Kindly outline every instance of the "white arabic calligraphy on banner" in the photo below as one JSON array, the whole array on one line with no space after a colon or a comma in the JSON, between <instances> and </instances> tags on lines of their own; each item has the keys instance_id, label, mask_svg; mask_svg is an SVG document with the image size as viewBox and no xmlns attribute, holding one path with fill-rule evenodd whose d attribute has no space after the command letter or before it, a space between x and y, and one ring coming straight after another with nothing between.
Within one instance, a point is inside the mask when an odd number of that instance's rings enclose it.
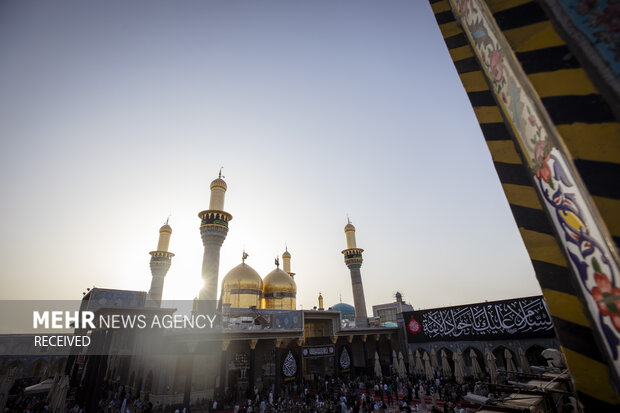
<instances>
[{"instance_id":1,"label":"white arabic calligraphy on banner","mask_svg":"<svg viewBox=\"0 0 620 413\"><path fill-rule=\"evenodd\" d=\"M422 329L428 338L446 337L455 338L463 336L489 336L535 332L553 331L553 324L542 298L538 297L499 303L488 303L468 306L431 310L424 313L422 317Z\"/></svg>"},{"instance_id":2,"label":"white arabic calligraphy on banner","mask_svg":"<svg viewBox=\"0 0 620 413\"><path fill-rule=\"evenodd\" d=\"M332 356L334 352L334 345L329 345L327 346L322 346L304 347L301 354L305 357Z\"/></svg>"}]
</instances>

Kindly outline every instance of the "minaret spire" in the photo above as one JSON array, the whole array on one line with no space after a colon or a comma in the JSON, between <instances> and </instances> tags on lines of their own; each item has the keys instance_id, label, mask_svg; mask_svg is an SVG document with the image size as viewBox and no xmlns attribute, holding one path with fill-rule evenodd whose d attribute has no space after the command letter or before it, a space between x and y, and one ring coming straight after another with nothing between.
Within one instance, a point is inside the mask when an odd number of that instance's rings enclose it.
<instances>
[{"instance_id":1,"label":"minaret spire","mask_svg":"<svg viewBox=\"0 0 620 413\"><path fill-rule=\"evenodd\" d=\"M344 229L346 239L347 249L342 251L345 262L350 271L355 309L355 319L356 327L368 327L368 319L360 268L363 261L362 255L363 249L356 247L355 227L351 223L350 219L347 215L348 222Z\"/></svg>"},{"instance_id":2,"label":"minaret spire","mask_svg":"<svg viewBox=\"0 0 620 413\"><path fill-rule=\"evenodd\" d=\"M211 182L210 186L211 194L208 210L201 211L198 215L201 220L200 231L204 248L202 268L202 278L204 283L199 294L199 313L206 313L214 311L217 297L217 290L219 271L220 250L228 232L228 224L232 219L232 215L224 211L225 195L227 189L227 185L221 173L223 166L220 170L217 178Z\"/></svg>"},{"instance_id":3,"label":"minaret spire","mask_svg":"<svg viewBox=\"0 0 620 413\"><path fill-rule=\"evenodd\" d=\"M285 243L285 252L282 254L283 270L285 272L294 278L295 274L295 273L291 272L291 255L288 251L287 245Z\"/></svg>"},{"instance_id":4,"label":"minaret spire","mask_svg":"<svg viewBox=\"0 0 620 413\"><path fill-rule=\"evenodd\" d=\"M172 232L171 228L168 224L169 216L165 223L160 229L157 250L149 252L151 256L150 265L152 275L151 286L148 295L148 301L150 306L155 307L160 307L162 298L164 283L164 279L171 265L171 258L176 255L168 251L170 239Z\"/></svg>"}]
</instances>

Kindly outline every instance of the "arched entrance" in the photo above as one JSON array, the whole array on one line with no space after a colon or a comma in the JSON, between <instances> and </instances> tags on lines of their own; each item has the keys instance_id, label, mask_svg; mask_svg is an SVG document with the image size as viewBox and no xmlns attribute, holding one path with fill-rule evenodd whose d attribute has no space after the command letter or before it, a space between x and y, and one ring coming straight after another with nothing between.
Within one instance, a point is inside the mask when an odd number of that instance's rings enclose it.
<instances>
[{"instance_id":1,"label":"arched entrance","mask_svg":"<svg viewBox=\"0 0 620 413\"><path fill-rule=\"evenodd\" d=\"M242 399L244 394L249 389L249 373L250 361L248 353L242 351L234 354L228 366L228 388L234 390L236 394L236 400Z\"/></svg>"},{"instance_id":2,"label":"arched entrance","mask_svg":"<svg viewBox=\"0 0 620 413\"><path fill-rule=\"evenodd\" d=\"M537 344L534 344L527 348L525 354L530 366L547 366L547 361L542 355L542 351L544 351L543 347Z\"/></svg>"},{"instance_id":3,"label":"arched entrance","mask_svg":"<svg viewBox=\"0 0 620 413\"><path fill-rule=\"evenodd\" d=\"M52 369L52 374L63 374L65 367L67 359L68 358L63 357L58 359L54 361Z\"/></svg>"},{"instance_id":4,"label":"arched entrance","mask_svg":"<svg viewBox=\"0 0 620 413\"><path fill-rule=\"evenodd\" d=\"M25 367L23 362L20 360L16 360L11 362L8 366L6 371L8 372L12 372L13 377L21 377Z\"/></svg>"},{"instance_id":5,"label":"arched entrance","mask_svg":"<svg viewBox=\"0 0 620 413\"><path fill-rule=\"evenodd\" d=\"M518 364L515 352L505 346L501 345L496 347L492 352L496 359L496 363L497 367L502 369L507 370L507 366L506 351L507 351L511 354L513 362L517 368Z\"/></svg>"},{"instance_id":6,"label":"arched entrance","mask_svg":"<svg viewBox=\"0 0 620 413\"><path fill-rule=\"evenodd\" d=\"M441 347L437 352L438 370L438 374L445 377L449 377L453 377L454 373L454 369L453 352L452 350L446 347ZM450 370L450 375L446 376L445 371L444 365L445 363Z\"/></svg>"},{"instance_id":7,"label":"arched entrance","mask_svg":"<svg viewBox=\"0 0 620 413\"><path fill-rule=\"evenodd\" d=\"M476 362L482 372L484 372L486 367L485 359L484 355L477 347L469 346L463 350L463 358L466 368L466 376L474 376L474 369L473 365L474 361Z\"/></svg>"},{"instance_id":8,"label":"arched entrance","mask_svg":"<svg viewBox=\"0 0 620 413\"><path fill-rule=\"evenodd\" d=\"M44 359L38 359L30 366L29 371L29 377L47 377L50 373L49 366L49 362Z\"/></svg>"},{"instance_id":9,"label":"arched entrance","mask_svg":"<svg viewBox=\"0 0 620 413\"><path fill-rule=\"evenodd\" d=\"M431 353L422 347L418 347L413 353L416 365L415 372L417 376L421 378L426 377L426 365L427 363L425 359L428 358L428 363L432 368L431 357ZM440 359L439 362L440 364Z\"/></svg>"}]
</instances>

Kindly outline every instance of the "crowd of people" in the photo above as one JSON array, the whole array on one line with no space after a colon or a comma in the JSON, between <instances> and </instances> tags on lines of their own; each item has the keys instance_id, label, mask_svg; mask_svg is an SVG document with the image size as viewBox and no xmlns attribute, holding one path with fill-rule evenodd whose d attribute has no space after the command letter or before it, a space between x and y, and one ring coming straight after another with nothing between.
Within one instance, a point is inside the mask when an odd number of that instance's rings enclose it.
<instances>
[{"instance_id":1,"label":"crowd of people","mask_svg":"<svg viewBox=\"0 0 620 413\"><path fill-rule=\"evenodd\" d=\"M462 413L471 411L462 396L472 389L474 383L470 381L463 384L459 384L450 379L438 378L434 380L416 379L413 375L401 380L397 375L379 379L368 377L342 376L344 377L318 377L312 381L290 383L283 386L280 397L274 397L273 389L261 392L255 389L240 401L235 401L231 392L221 400L204 400L199 404L187 406L163 406L142 400L125 387L117 384L107 384L98 403L98 413L190 413L207 412L266 413L270 412L319 413L330 412L343 413L400 412L439 412ZM4 413L45 413L49 411L45 396L38 395L29 397L20 397L7 406ZM67 402L64 411L70 413L83 413L84 409L74 402Z\"/></svg>"},{"instance_id":2,"label":"crowd of people","mask_svg":"<svg viewBox=\"0 0 620 413\"><path fill-rule=\"evenodd\" d=\"M203 411L228 411L250 413L278 412L313 413L332 412L341 413L392 412L441 412L460 413L471 412L473 406L463 400L463 396L473 389L474 382L470 380L461 385L451 379L439 378L432 380L416 379L413 375L401 380L397 375L378 379L367 377L337 377L317 378L312 381L307 381L302 384L292 383L284 386L279 397L274 397L273 391L260 392L256 389L241 401L234 402L232 394L222 400L209 400L194 408ZM170 408L170 413L180 413Z\"/></svg>"},{"instance_id":3,"label":"crowd of people","mask_svg":"<svg viewBox=\"0 0 620 413\"><path fill-rule=\"evenodd\" d=\"M167 405L153 404L144 394L140 397L132 393L132 389L115 382L104 382L100 399L97 405L97 413L209 413L213 412L230 413L323 413L328 412L343 413L404 412L470 413L480 407L463 399L469 392L497 399L500 395L489 394L489 389L484 380L477 382L471 377L467 377L463 383L457 383L454 378L438 377L431 380L411 375L402 378L397 375L377 377L350 374L337 377L316 377L312 380L295 381L283 384L278 397L274 393L274 386L269 386L261 391L256 388L246 391L243 395L230 389L224 397L213 400L203 400L193 405ZM4 413L46 413L50 411L45 395L25 395L22 387L6 406ZM73 401L68 400L62 413L84 413L84 408Z\"/></svg>"},{"instance_id":4,"label":"crowd of people","mask_svg":"<svg viewBox=\"0 0 620 413\"><path fill-rule=\"evenodd\" d=\"M489 394L487 384L468 378L461 385L450 378L421 379L411 376L401 380L397 375L378 379L370 377L343 376L337 377L318 378L312 381L290 383L283 386L280 397L275 397L273 391L259 391L255 389L240 400L235 400L231 392L221 399L201 401L197 404L188 406L155 404L131 393L130 389L116 383L107 384L97 405L97 413L280 413L369 413L380 412L473 413L479 406L468 402L463 398L467 393L486 394L491 398L499 398L499 394ZM50 412L46 395L29 395L19 394L5 406L4 413L46 413ZM85 413L85 409L73 401L67 401L62 413ZM573 411L570 405L557 411Z\"/></svg>"},{"instance_id":5,"label":"crowd of people","mask_svg":"<svg viewBox=\"0 0 620 413\"><path fill-rule=\"evenodd\" d=\"M134 395L129 391L125 390L124 386L106 386L104 393L104 397L98 402L98 413L150 413L154 411L155 407L151 401L144 401ZM156 406L158 411L160 406Z\"/></svg>"}]
</instances>

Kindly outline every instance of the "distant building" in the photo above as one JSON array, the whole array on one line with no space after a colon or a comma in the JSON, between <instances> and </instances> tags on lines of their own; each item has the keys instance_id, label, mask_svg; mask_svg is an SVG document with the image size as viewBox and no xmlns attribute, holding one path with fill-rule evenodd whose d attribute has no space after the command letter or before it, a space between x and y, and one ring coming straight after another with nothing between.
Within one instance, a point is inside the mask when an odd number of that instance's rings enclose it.
<instances>
[{"instance_id":1,"label":"distant building","mask_svg":"<svg viewBox=\"0 0 620 413\"><path fill-rule=\"evenodd\" d=\"M340 312L340 317L342 321L355 322L355 309L352 305L345 303L339 303L328 309L331 311L335 311Z\"/></svg>"},{"instance_id":2,"label":"distant building","mask_svg":"<svg viewBox=\"0 0 620 413\"><path fill-rule=\"evenodd\" d=\"M384 326L384 323L392 323L387 327L393 326L397 326L399 322L403 322L402 313L406 311L413 311L413 306L404 302L401 292L396 292L395 297L396 301L392 303L381 304L373 306L373 316L379 318L380 325Z\"/></svg>"}]
</instances>

